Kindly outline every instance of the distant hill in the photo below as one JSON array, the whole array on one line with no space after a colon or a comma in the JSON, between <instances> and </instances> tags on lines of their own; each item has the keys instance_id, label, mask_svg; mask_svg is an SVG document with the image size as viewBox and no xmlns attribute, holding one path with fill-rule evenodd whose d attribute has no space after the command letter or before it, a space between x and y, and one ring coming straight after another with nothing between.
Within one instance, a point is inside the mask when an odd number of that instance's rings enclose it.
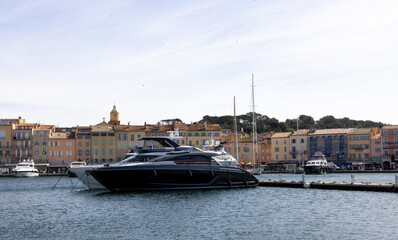
<instances>
[{"instance_id":1,"label":"distant hill","mask_svg":"<svg viewBox=\"0 0 398 240\"><path fill-rule=\"evenodd\" d=\"M338 119L330 115L323 117L316 122L313 117L305 115L299 115L299 129L321 129L344 128L360 128L381 127L388 124L379 122L375 122L368 120L365 121L361 120L353 120L346 117ZM256 120L258 133L263 133L272 131L277 132L282 132L291 131L297 128L297 119L287 119L284 123L274 118L270 118L267 116L256 113ZM218 124L224 129L234 129L234 117L229 115L219 117L206 115L198 123L202 123L206 121L209 123ZM247 114L236 116L237 120L238 132L252 133L252 112L247 113Z\"/></svg>"}]
</instances>

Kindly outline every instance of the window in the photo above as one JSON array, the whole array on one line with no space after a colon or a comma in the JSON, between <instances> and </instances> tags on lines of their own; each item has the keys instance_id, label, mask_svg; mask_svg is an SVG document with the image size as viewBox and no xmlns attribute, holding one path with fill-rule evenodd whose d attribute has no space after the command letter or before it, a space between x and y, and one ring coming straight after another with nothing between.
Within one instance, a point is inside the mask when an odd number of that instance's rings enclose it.
<instances>
[{"instance_id":1,"label":"window","mask_svg":"<svg viewBox=\"0 0 398 240\"><path fill-rule=\"evenodd\" d=\"M39 139L36 138L35 141L35 145L39 145Z\"/></svg>"},{"instance_id":2,"label":"window","mask_svg":"<svg viewBox=\"0 0 398 240\"><path fill-rule=\"evenodd\" d=\"M363 136L363 140L369 140L369 136Z\"/></svg>"},{"instance_id":3,"label":"window","mask_svg":"<svg viewBox=\"0 0 398 240\"><path fill-rule=\"evenodd\" d=\"M279 147L275 147L275 152L279 152Z\"/></svg>"},{"instance_id":4,"label":"window","mask_svg":"<svg viewBox=\"0 0 398 240\"><path fill-rule=\"evenodd\" d=\"M188 136L193 136L193 133L188 133Z\"/></svg>"},{"instance_id":5,"label":"window","mask_svg":"<svg viewBox=\"0 0 398 240\"><path fill-rule=\"evenodd\" d=\"M193 134L195 135L193 136L199 136L201 135L197 132Z\"/></svg>"},{"instance_id":6,"label":"window","mask_svg":"<svg viewBox=\"0 0 398 240\"><path fill-rule=\"evenodd\" d=\"M109 139L109 145L113 145L113 139Z\"/></svg>"},{"instance_id":7,"label":"window","mask_svg":"<svg viewBox=\"0 0 398 240\"><path fill-rule=\"evenodd\" d=\"M86 147L89 147L89 141L86 142Z\"/></svg>"},{"instance_id":8,"label":"window","mask_svg":"<svg viewBox=\"0 0 398 240\"><path fill-rule=\"evenodd\" d=\"M100 133L100 136L106 136L108 134L104 133Z\"/></svg>"},{"instance_id":9,"label":"window","mask_svg":"<svg viewBox=\"0 0 398 240\"><path fill-rule=\"evenodd\" d=\"M284 150L285 153L287 151L287 147L285 145Z\"/></svg>"},{"instance_id":10,"label":"window","mask_svg":"<svg viewBox=\"0 0 398 240\"><path fill-rule=\"evenodd\" d=\"M117 134L117 139L120 140L122 139L122 134L120 133Z\"/></svg>"},{"instance_id":11,"label":"window","mask_svg":"<svg viewBox=\"0 0 398 240\"><path fill-rule=\"evenodd\" d=\"M355 141L355 136L350 136L350 141Z\"/></svg>"},{"instance_id":12,"label":"window","mask_svg":"<svg viewBox=\"0 0 398 240\"><path fill-rule=\"evenodd\" d=\"M86 156L89 156L90 155L90 151L88 150L86 150L85 153Z\"/></svg>"},{"instance_id":13,"label":"window","mask_svg":"<svg viewBox=\"0 0 398 240\"><path fill-rule=\"evenodd\" d=\"M5 139L6 133L5 135L5 130L0 130L0 139Z\"/></svg>"},{"instance_id":14,"label":"window","mask_svg":"<svg viewBox=\"0 0 398 240\"><path fill-rule=\"evenodd\" d=\"M66 151L66 156L72 156L72 151Z\"/></svg>"},{"instance_id":15,"label":"window","mask_svg":"<svg viewBox=\"0 0 398 240\"><path fill-rule=\"evenodd\" d=\"M105 145L106 144L106 140L104 138L102 141L102 145Z\"/></svg>"},{"instance_id":16,"label":"window","mask_svg":"<svg viewBox=\"0 0 398 240\"><path fill-rule=\"evenodd\" d=\"M106 155L106 150L104 149L102 149L102 155Z\"/></svg>"},{"instance_id":17,"label":"window","mask_svg":"<svg viewBox=\"0 0 398 240\"><path fill-rule=\"evenodd\" d=\"M279 144L277 139L275 142L277 145Z\"/></svg>"},{"instance_id":18,"label":"window","mask_svg":"<svg viewBox=\"0 0 398 240\"><path fill-rule=\"evenodd\" d=\"M369 144L364 144L364 149L369 149Z\"/></svg>"},{"instance_id":19,"label":"window","mask_svg":"<svg viewBox=\"0 0 398 240\"><path fill-rule=\"evenodd\" d=\"M287 144L287 142L288 141L284 140L284 144Z\"/></svg>"},{"instance_id":20,"label":"window","mask_svg":"<svg viewBox=\"0 0 398 240\"><path fill-rule=\"evenodd\" d=\"M304 139L301 139L301 143L304 143Z\"/></svg>"},{"instance_id":21,"label":"window","mask_svg":"<svg viewBox=\"0 0 398 240\"><path fill-rule=\"evenodd\" d=\"M362 140L362 136L357 136L356 140L357 139L358 140Z\"/></svg>"},{"instance_id":22,"label":"window","mask_svg":"<svg viewBox=\"0 0 398 240\"><path fill-rule=\"evenodd\" d=\"M296 143L296 139L291 139L291 143L294 144Z\"/></svg>"},{"instance_id":23,"label":"window","mask_svg":"<svg viewBox=\"0 0 398 240\"><path fill-rule=\"evenodd\" d=\"M109 151L108 149L109 155L113 155L113 149L109 149Z\"/></svg>"},{"instance_id":24,"label":"window","mask_svg":"<svg viewBox=\"0 0 398 240\"><path fill-rule=\"evenodd\" d=\"M43 138L42 145L47 145L47 142L45 138Z\"/></svg>"},{"instance_id":25,"label":"window","mask_svg":"<svg viewBox=\"0 0 398 240\"><path fill-rule=\"evenodd\" d=\"M133 141L134 141L134 135L133 134L130 136L130 140Z\"/></svg>"},{"instance_id":26,"label":"window","mask_svg":"<svg viewBox=\"0 0 398 240\"><path fill-rule=\"evenodd\" d=\"M206 133L203 132L202 134L201 132L201 136L206 136Z\"/></svg>"},{"instance_id":27,"label":"window","mask_svg":"<svg viewBox=\"0 0 398 240\"><path fill-rule=\"evenodd\" d=\"M199 140L196 140L196 145L199 145Z\"/></svg>"},{"instance_id":28,"label":"window","mask_svg":"<svg viewBox=\"0 0 398 240\"><path fill-rule=\"evenodd\" d=\"M62 151L58 151L57 153L58 155L56 156L62 156Z\"/></svg>"},{"instance_id":29,"label":"window","mask_svg":"<svg viewBox=\"0 0 398 240\"><path fill-rule=\"evenodd\" d=\"M82 142L80 140L78 143L79 148L80 147L82 147Z\"/></svg>"},{"instance_id":30,"label":"window","mask_svg":"<svg viewBox=\"0 0 398 240\"><path fill-rule=\"evenodd\" d=\"M72 146L72 142L71 141L67 141L66 144L67 147L71 147ZM81 142L80 141L80 143L81 143Z\"/></svg>"},{"instance_id":31,"label":"window","mask_svg":"<svg viewBox=\"0 0 398 240\"><path fill-rule=\"evenodd\" d=\"M249 152L250 151L249 147L244 147L244 152Z\"/></svg>"},{"instance_id":32,"label":"window","mask_svg":"<svg viewBox=\"0 0 398 240\"><path fill-rule=\"evenodd\" d=\"M59 146L59 142L57 141L55 141L54 144L54 146Z\"/></svg>"},{"instance_id":33,"label":"window","mask_svg":"<svg viewBox=\"0 0 398 240\"><path fill-rule=\"evenodd\" d=\"M214 136L219 137L220 135L220 133L215 133Z\"/></svg>"}]
</instances>

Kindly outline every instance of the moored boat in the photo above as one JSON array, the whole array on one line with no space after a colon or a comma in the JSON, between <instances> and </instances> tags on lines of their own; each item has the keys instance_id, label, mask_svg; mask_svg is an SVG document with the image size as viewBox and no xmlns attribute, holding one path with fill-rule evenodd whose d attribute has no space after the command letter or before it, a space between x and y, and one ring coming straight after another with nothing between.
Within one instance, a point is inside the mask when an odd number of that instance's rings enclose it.
<instances>
[{"instance_id":1,"label":"moored boat","mask_svg":"<svg viewBox=\"0 0 398 240\"><path fill-rule=\"evenodd\" d=\"M332 171L332 168L330 164L329 165L324 155L320 152L316 152L313 156L313 158L307 162L306 163L304 166L304 170L305 174L326 174Z\"/></svg>"},{"instance_id":2,"label":"moored boat","mask_svg":"<svg viewBox=\"0 0 398 240\"><path fill-rule=\"evenodd\" d=\"M174 154L170 154L150 160L148 162L98 168L86 171L91 175L100 183L105 187L112 191L138 191L161 190L202 189L229 188L239 188L254 187L258 185L258 180L251 174L243 169L235 167L222 166L214 157L221 154L216 152L206 152L194 150L188 153Z\"/></svg>"},{"instance_id":3,"label":"moored boat","mask_svg":"<svg viewBox=\"0 0 398 240\"><path fill-rule=\"evenodd\" d=\"M39 176L39 172L34 166L34 161L32 160L23 160L23 161L17 164L15 168L11 171L14 177L37 177Z\"/></svg>"}]
</instances>

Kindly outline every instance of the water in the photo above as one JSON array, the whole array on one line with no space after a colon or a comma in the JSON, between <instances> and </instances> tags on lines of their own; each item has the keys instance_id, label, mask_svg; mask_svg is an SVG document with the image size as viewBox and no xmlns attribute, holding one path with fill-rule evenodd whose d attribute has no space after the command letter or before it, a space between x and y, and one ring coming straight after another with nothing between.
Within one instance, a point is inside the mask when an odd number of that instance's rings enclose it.
<instances>
[{"instance_id":1,"label":"water","mask_svg":"<svg viewBox=\"0 0 398 240\"><path fill-rule=\"evenodd\" d=\"M200 191L180 191L129 193L111 193L102 191L72 190L70 179L66 177L62 178L55 190L51 190L60 177L40 177L30 179L0 178L0 231L2 239L217 239L396 239L398 234L397 226L398 216L397 193L389 193L304 189L258 187L254 189L212 190ZM394 174L355 174L355 181L388 183L394 181ZM307 176L308 181L351 181L350 174L329 174L321 176ZM301 175L286 174L281 177L286 180L301 180ZM278 174L260 176L260 178L278 180Z\"/></svg>"}]
</instances>

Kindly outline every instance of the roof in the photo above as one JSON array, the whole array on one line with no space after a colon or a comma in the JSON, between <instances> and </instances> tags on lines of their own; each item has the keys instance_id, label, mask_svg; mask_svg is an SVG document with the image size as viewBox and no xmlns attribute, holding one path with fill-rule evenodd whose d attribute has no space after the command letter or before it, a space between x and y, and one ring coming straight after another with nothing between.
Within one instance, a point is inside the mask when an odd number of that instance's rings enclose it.
<instances>
[{"instance_id":1,"label":"roof","mask_svg":"<svg viewBox=\"0 0 398 240\"><path fill-rule=\"evenodd\" d=\"M59 132L57 132L52 134L48 137L53 138L58 138L63 139L64 137L64 139L68 138L67 133Z\"/></svg>"},{"instance_id":2,"label":"roof","mask_svg":"<svg viewBox=\"0 0 398 240\"><path fill-rule=\"evenodd\" d=\"M48 130L56 126L52 125L38 125L35 130Z\"/></svg>"},{"instance_id":3,"label":"roof","mask_svg":"<svg viewBox=\"0 0 398 240\"><path fill-rule=\"evenodd\" d=\"M294 131L291 136L304 135L308 135L310 131L309 129L299 129L298 131Z\"/></svg>"},{"instance_id":4,"label":"roof","mask_svg":"<svg viewBox=\"0 0 398 240\"><path fill-rule=\"evenodd\" d=\"M201 123L197 123L195 124L187 124L186 127L187 131L220 131L222 130L219 124L215 124Z\"/></svg>"},{"instance_id":5,"label":"roof","mask_svg":"<svg viewBox=\"0 0 398 240\"><path fill-rule=\"evenodd\" d=\"M109 132L113 131L113 129L112 125L106 123L104 124L99 124L92 126L91 125L92 131L93 132Z\"/></svg>"},{"instance_id":6,"label":"roof","mask_svg":"<svg viewBox=\"0 0 398 240\"><path fill-rule=\"evenodd\" d=\"M337 129L325 129L317 130L313 133L308 134L310 135L323 135L344 134L348 134L351 130L352 132L352 128L341 128Z\"/></svg>"},{"instance_id":7,"label":"roof","mask_svg":"<svg viewBox=\"0 0 398 240\"><path fill-rule=\"evenodd\" d=\"M143 132L145 131L145 127L140 125L116 125L118 126L114 126L115 133L116 132Z\"/></svg>"},{"instance_id":8,"label":"roof","mask_svg":"<svg viewBox=\"0 0 398 240\"><path fill-rule=\"evenodd\" d=\"M387 126L383 126L382 129L394 129L398 128L398 125L391 125Z\"/></svg>"},{"instance_id":9,"label":"roof","mask_svg":"<svg viewBox=\"0 0 398 240\"><path fill-rule=\"evenodd\" d=\"M274 136L273 134L271 138L286 138L288 137L293 133L289 132L282 132L280 133L275 133Z\"/></svg>"},{"instance_id":10,"label":"roof","mask_svg":"<svg viewBox=\"0 0 398 240\"><path fill-rule=\"evenodd\" d=\"M372 128L355 128L347 134L351 135L370 134L373 130Z\"/></svg>"},{"instance_id":11,"label":"roof","mask_svg":"<svg viewBox=\"0 0 398 240\"><path fill-rule=\"evenodd\" d=\"M381 134L379 133L377 134L376 135L371 138L373 139L380 139L381 138Z\"/></svg>"}]
</instances>

